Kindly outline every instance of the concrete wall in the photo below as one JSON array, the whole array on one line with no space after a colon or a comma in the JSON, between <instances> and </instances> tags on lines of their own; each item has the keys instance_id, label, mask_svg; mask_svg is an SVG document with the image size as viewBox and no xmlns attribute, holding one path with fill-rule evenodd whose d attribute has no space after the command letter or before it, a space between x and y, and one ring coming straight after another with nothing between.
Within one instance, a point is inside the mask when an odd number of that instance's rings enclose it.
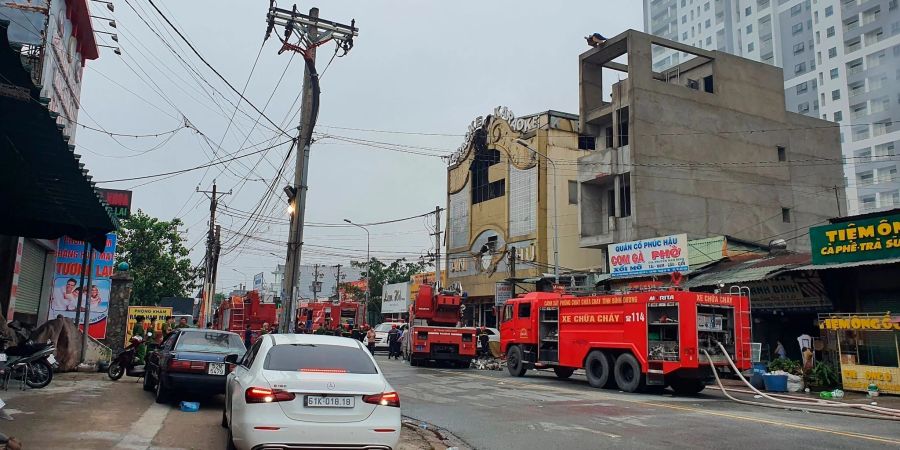
<instances>
[{"instance_id":1,"label":"concrete wall","mask_svg":"<svg viewBox=\"0 0 900 450\"><path fill-rule=\"evenodd\" d=\"M631 172L632 224L634 232L627 237L635 239L686 232L690 238L725 235L765 244L776 238L787 239L790 249L808 250L807 228L839 214L833 187L843 185L839 131L828 122L784 111L783 74L779 68L722 53L708 53L712 59L707 67L697 68L705 75L711 66L715 85L713 94L654 79L650 72L650 36L636 32L628 32L629 91L624 103L629 105L631 164L615 165L615 172ZM787 162L779 162L778 146L785 147ZM789 221L783 221L782 208L788 208ZM840 192L841 211L846 212L845 200ZM683 77L696 77L685 71Z\"/></svg>"},{"instance_id":2,"label":"concrete wall","mask_svg":"<svg viewBox=\"0 0 900 450\"><path fill-rule=\"evenodd\" d=\"M127 313L129 305L129 301L133 285L133 279L128 272L116 272L111 279L112 281L107 321L108 319L106 338L99 342L110 348L115 354L124 348L127 323Z\"/></svg>"}]
</instances>

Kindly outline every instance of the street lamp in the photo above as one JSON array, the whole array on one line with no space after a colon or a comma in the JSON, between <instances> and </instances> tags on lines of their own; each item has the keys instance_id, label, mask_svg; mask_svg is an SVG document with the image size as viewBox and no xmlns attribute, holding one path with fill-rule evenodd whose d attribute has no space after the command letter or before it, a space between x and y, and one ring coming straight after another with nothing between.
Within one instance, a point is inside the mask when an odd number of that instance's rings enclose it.
<instances>
[{"instance_id":1,"label":"street lamp","mask_svg":"<svg viewBox=\"0 0 900 450\"><path fill-rule=\"evenodd\" d=\"M533 155L540 156L550 163L553 170L552 178L553 180L553 198L554 220L554 268L555 282L559 284L559 254L558 231L558 225L557 188L556 165L554 161L545 155L541 154L535 148L531 147L529 143L522 139L516 139L516 142L531 151Z\"/></svg>"},{"instance_id":2,"label":"street lamp","mask_svg":"<svg viewBox=\"0 0 900 450\"><path fill-rule=\"evenodd\" d=\"M117 26L115 20L110 18L99 16L94 15L90 15L90 17L99 19L106 20L108 21L108 25L112 28L117 28Z\"/></svg>"},{"instance_id":3,"label":"street lamp","mask_svg":"<svg viewBox=\"0 0 900 450\"><path fill-rule=\"evenodd\" d=\"M354 226L361 228L366 232L367 236L367 251L366 274L366 280L365 301L367 310L368 312L368 307L370 292L369 280L371 259L370 256L370 234L368 229L364 226L354 223L348 219L344 219L345 222Z\"/></svg>"},{"instance_id":4,"label":"street lamp","mask_svg":"<svg viewBox=\"0 0 900 450\"><path fill-rule=\"evenodd\" d=\"M101 0L90 0L98 3L102 3L106 4L107 9L111 12L114 12L114 6L112 2Z\"/></svg>"},{"instance_id":5,"label":"street lamp","mask_svg":"<svg viewBox=\"0 0 900 450\"><path fill-rule=\"evenodd\" d=\"M98 45L98 47L110 48L113 49L114 53L118 55L121 55L121 49L118 47L106 45Z\"/></svg>"},{"instance_id":6,"label":"street lamp","mask_svg":"<svg viewBox=\"0 0 900 450\"><path fill-rule=\"evenodd\" d=\"M111 38L114 42L118 42L118 37L116 33L110 32L105 31L95 30L95 33L107 34L111 36Z\"/></svg>"}]
</instances>

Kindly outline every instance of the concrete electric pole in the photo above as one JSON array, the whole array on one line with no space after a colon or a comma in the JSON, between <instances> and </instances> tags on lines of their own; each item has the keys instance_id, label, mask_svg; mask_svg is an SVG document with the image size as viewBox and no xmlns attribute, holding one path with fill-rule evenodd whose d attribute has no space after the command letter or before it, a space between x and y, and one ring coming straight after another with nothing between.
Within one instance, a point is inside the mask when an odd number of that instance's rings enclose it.
<instances>
[{"instance_id":1,"label":"concrete electric pole","mask_svg":"<svg viewBox=\"0 0 900 450\"><path fill-rule=\"evenodd\" d=\"M220 226L216 225L215 218L219 197L226 195L231 195L232 191L224 192L218 192L216 183L214 179L211 191L202 191L197 187L197 192L203 193L208 195L210 200L210 217L205 260L205 274L203 288L203 295L200 313L198 320L201 326L205 326L205 324L212 321L213 314L211 310L213 300L217 273L218 258L220 251L220 240L221 230Z\"/></svg>"},{"instance_id":2,"label":"concrete electric pole","mask_svg":"<svg viewBox=\"0 0 900 450\"><path fill-rule=\"evenodd\" d=\"M295 4L292 11L275 7L274 0L270 0L270 6L267 16L266 40L270 37L276 25L283 28L283 36L277 35L282 44L279 54L287 50L299 53L304 57L306 68L303 83L300 124L296 146L298 150L295 166L295 179L293 185L285 188L291 208L291 218L282 295L282 316L279 322L280 333L293 333L296 320L297 287L303 239L309 156L312 134L318 116L320 91L318 75L315 65L317 47L333 40L337 46L335 53L343 51L342 57L353 47L353 37L359 34L353 20L349 26L319 18L319 8L311 8L308 15L298 13ZM295 43L290 41L296 36Z\"/></svg>"}]
</instances>

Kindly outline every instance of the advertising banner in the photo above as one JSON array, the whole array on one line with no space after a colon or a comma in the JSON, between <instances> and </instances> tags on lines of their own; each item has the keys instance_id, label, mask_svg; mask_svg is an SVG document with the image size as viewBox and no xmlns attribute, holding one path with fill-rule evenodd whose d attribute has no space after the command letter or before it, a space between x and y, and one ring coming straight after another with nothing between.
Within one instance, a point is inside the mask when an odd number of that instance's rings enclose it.
<instances>
[{"instance_id":1,"label":"advertising banner","mask_svg":"<svg viewBox=\"0 0 900 450\"><path fill-rule=\"evenodd\" d=\"M409 304L409 282L402 282L404 283L384 284L382 295L382 314L401 313L407 312Z\"/></svg>"},{"instance_id":2,"label":"advertising banner","mask_svg":"<svg viewBox=\"0 0 900 450\"><path fill-rule=\"evenodd\" d=\"M132 332L134 327L137 322L137 316L145 316L144 327L145 331L149 327L151 318L156 318L156 329L153 330L154 334L161 333L161 329L162 325L165 321L166 317L172 315L172 307L142 306L129 306L125 338L125 345L127 346L132 336Z\"/></svg>"},{"instance_id":3,"label":"advertising banner","mask_svg":"<svg viewBox=\"0 0 900 450\"><path fill-rule=\"evenodd\" d=\"M506 302L512 298L513 286L510 282L497 282L495 285L495 305L500 307L504 306Z\"/></svg>"},{"instance_id":4,"label":"advertising banner","mask_svg":"<svg viewBox=\"0 0 900 450\"><path fill-rule=\"evenodd\" d=\"M262 273L255 274L253 280L253 290L257 290L255 291L260 292L263 290L264 282L264 273L260 272Z\"/></svg>"},{"instance_id":5,"label":"advertising banner","mask_svg":"<svg viewBox=\"0 0 900 450\"><path fill-rule=\"evenodd\" d=\"M620 278L689 271L687 240L687 234L675 235L608 245L608 250L610 273L613 278Z\"/></svg>"},{"instance_id":6,"label":"advertising banner","mask_svg":"<svg viewBox=\"0 0 900 450\"><path fill-rule=\"evenodd\" d=\"M78 302L80 278L84 253L84 243L64 236L58 240L57 260L48 319L52 320L59 316L75 319ZM93 273L90 286L86 275L81 312L85 313L87 301L91 301L89 335L96 339L104 339L106 334L111 285L111 276L114 270L116 234L110 232L107 236L106 246L102 252L94 251Z\"/></svg>"},{"instance_id":7,"label":"advertising banner","mask_svg":"<svg viewBox=\"0 0 900 450\"><path fill-rule=\"evenodd\" d=\"M809 228L813 265L823 265L837 263L853 262L900 257L900 214L883 216Z\"/></svg>"}]
</instances>

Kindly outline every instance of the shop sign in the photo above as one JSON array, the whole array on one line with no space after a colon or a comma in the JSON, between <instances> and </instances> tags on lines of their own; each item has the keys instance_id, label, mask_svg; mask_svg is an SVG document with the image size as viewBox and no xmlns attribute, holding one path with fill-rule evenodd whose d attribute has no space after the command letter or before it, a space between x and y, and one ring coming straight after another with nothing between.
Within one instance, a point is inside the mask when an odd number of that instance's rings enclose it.
<instances>
[{"instance_id":1,"label":"shop sign","mask_svg":"<svg viewBox=\"0 0 900 450\"><path fill-rule=\"evenodd\" d=\"M127 190L97 189L100 194L102 195L108 206L108 210L118 219L126 219L130 217L132 198L132 191Z\"/></svg>"},{"instance_id":2,"label":"shop sign","mask_svg":"<svg viewBox=\"0 0 900 450\"><path fill-rule=\"evenodd\" d=\"M384 284L382 294L382 306L381 310L382 314L399 313L406 312L409 305L409 282L402 282L404 283Z\"/></svg>"},{"instance_id":3,"label":"shop sign","mask_svg":"<svg viewBox=\"0 0 900 450\"><path fill-rule=\"evenodd\" d=\"M540 126L540 114L536 115L524 117L516 117L512 110L504 106L495 107L491 116L479 116L472 120L465 135L463 142L454 153L450 156L449 163L451 165L458 163L471 144L477 130L489 124L491 119L500 119L506 121L512 130L517 132L523 134L536 129Z\"/></svg>"},{"instance_id":4,"label":"shop sign","mask_svg":"<svg viewBox=\"0 0 900 450\"><path fill-rule=\"evenodd\" d=\"M889 313L882 316L862 316L854 315L826 318L820 322L820 328L828 330L841 330L888 331L895 330L900 331L900 323L896 322Z\"/></svg>"},{"instance_id":5,"label":"shop sign","mask_svg":"<svg viewBox=\"0 0 900 450\"><path fill-rule=\"evenodd\" d=\"M812 250L812 264L826 264L863 261L890 258L900 258L900 215L887 216L826 225L810 228L810 239Z\"/></svg>"},{"instance_id":6,"label":"shop sign","mask_svg":"<svg viewBox=\"0 0 900 450\"><path fill-rule=\"evenodd\" d=\"M144 330L148 329L152 318L156 318L156 329L153 330L154 334L161 333L161 328L167 317L172 315L173 307L138 306L128 306L128 313L125 337L125 345L128 345L132 336L133 329L137 321L137 316L144 316Z\"/></svg>"},{"instance_id":7,"label":"shop sign","mask_svg":"<svg viewBox=\"0 0 900 450\"><path fill-rule=\"evenodd\" d=\"M258 292L261 292L263 288L264 284L264 273L259 273L254 275L253 282L253 289Z\"/></svg>"},{"instance_id":8,"label":"shop sign","mask_svg":"<svg viewBox=\"0 0 900 450\"><path fill-rule=\"evenodd\" d=\"M608 247L608 257L611 276L615 278L630 277L678 272L683 272L689 270L687 240L687 234L681 234L656 238L613 244Z\"/></svg>"},{"instance_id":9,"label":"shop sign","mask_svg":"<svg viewBox=\"0 0 900 450\"><path fill-rule=\"evenodd\" d=\"M53 281L48 319L54 319L59 315L74 321L78 308L79 287L84 253L84 243L65 236L58 240L56 269ZM108 233L104 250L94 252L93 272L90 286L85 275L81 311L86 312L86 302L90 301L91 307L90 316L89 335L96 339L105 339L107 329L107 318L110 301L111 285L111 277L114 271L114 266L117 237L115 233Z\"/></svg>"},{"instance_id":10,"label":"shop sign","mask_svg":"<svg viewBox=\"0 0 900 450\"><path fill-rule=\"evenodd\" d=\"M900 394L900 368L873 366L869 366L850 364L841 364L841 377L844 390L860 391L867 392L869 384L875 384L880 392L895 394Z\"/></svg>"},{"instance_id":11,"label":"shop sign","mask_svg":"<svg viewBox=\"0 0 900 450\"><path fill-rule=\"evenodd\" d=\"M495 305L500 307L504 306L506 302L512 298L513 290L513 285L508 282L497 282L495 285Z\"/></svg>"},{"instance_id":12,"label":"shop sign","mask_svg":"<svg viewBox=\"0 0 900 450\"><path fill-rule=\"evenodd\" d=\"M820 278L816 275L808 276L796 275L789 277L783 277L744 283L750 290L751 306L752 310L771 310L775 309L825 311L830 310L833 306L827 294Z\"/></svg>"}]
</instances>

